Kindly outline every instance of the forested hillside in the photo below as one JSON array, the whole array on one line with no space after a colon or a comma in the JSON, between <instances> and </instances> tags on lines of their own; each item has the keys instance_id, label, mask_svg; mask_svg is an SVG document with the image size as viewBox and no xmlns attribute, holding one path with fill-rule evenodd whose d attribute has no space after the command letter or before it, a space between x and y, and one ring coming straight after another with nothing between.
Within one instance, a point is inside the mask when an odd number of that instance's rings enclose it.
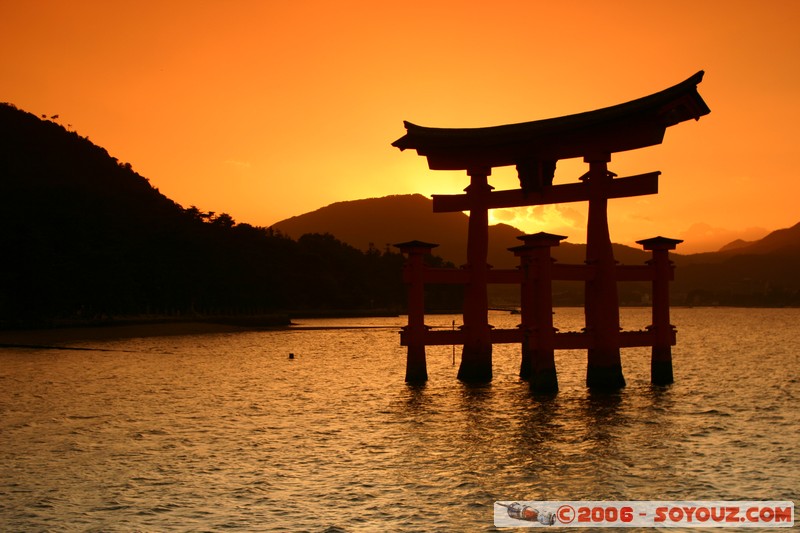
<instances>
[{"instance_id":1,"label":"forested hillside","mask_svg":"<svg viewBox=\"0 0 800 533\"><path fill-rule=\"evenodd\" d=\"M0 327L13 327L103 321L119 317L173 317L232 316L334 310L401 309L404 300L401 276L402 256L388 249L361 251L328 235L306 235L293 240L267 229L236 222L229 215L204 212L193 206L186 209L163 195L126 163L119 162L102 148L50 120L42 119L7 104L0 104L0 245L4 257L0 265Z\"/></svg>"}]
</instances>

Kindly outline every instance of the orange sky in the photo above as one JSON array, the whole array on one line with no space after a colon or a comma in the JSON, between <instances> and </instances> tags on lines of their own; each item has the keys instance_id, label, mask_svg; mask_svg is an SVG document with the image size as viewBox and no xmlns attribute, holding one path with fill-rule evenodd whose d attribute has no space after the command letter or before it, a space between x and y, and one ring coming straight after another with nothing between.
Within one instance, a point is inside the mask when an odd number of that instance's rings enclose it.
<instances>
[{"instance_id":1,"label":"orange sky","mask_svg":"<svg viewBox=\"0 0 800 533\"><path fill-rule=\"evenodd\" d=\"M182 205L231 214L238 221L263 226L337 201L418 192L428 195L460 192L469 182L465 173L428 171L424 158L389 146L404 133L402 120L439 127L475 127L540 119L605 107L657 92L705 69L707 75L698 90L713 112L700 120L669 128L663 146L614 155L609 168L621 176L662 170L659 195L610 201L611 239L625 243L659 234L688 240L678 252L709 250L737 237L753 238L800 221L797 129L800 122L800 5L796 0L640 1L371 1L238 0L74 1L0 0L0 99L36 114L59 114L58 120L130 164L159 190ZM585 204L493 211L493 220L508 222L530 232L545 230L568 235L571 242L585 242ZM581 160L560 161L555 182L575 181L586 169ZM498 189L516 187L514 171L499 168L489 180Z\"/></svg>"}]
</instances>

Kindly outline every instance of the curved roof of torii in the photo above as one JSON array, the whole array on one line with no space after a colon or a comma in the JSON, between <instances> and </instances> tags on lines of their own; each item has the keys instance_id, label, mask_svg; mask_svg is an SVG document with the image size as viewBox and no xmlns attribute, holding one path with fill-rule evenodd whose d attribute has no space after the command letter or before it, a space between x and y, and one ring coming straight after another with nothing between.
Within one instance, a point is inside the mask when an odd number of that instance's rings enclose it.
<instances>
[{"instance_id":1,"label":"curved roof of torii","mask_svg":"<svg viewBox=\"0 0 800 533\"><path fill-rule=\"evenodd\" d=\"M667 127L708 114L710 110L697 91L697 86L702 80L704 72L700 71L687 80L657 93L624 103L588 112L522 123L479 128L431 128L404 122L408 133L391 144L402 150L415 149L419 155L427 157L430 169L441 170L482 169L515 164L583 157L588 158L660 144Z\"/></svg>"}]
</instances>

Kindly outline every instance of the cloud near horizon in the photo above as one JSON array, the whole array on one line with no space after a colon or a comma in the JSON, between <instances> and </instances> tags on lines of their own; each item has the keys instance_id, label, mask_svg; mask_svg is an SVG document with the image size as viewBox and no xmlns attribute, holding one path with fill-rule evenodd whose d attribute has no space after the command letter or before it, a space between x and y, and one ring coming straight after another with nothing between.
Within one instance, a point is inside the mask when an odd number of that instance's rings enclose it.
<instances>
[{"instance_id":1,"label":"cloud near horizon","mask_svg":"<svg viewBox=\"0 0 800 533\"><path fill-rule=\"evenodd\" d=\"M585 240L586 224L586 214L573 206L555 204L503 209L490 210L490 224L504 223L515 227L527 233L546 232L565 235L576 243Z\"/></svg>"}]
</instances>

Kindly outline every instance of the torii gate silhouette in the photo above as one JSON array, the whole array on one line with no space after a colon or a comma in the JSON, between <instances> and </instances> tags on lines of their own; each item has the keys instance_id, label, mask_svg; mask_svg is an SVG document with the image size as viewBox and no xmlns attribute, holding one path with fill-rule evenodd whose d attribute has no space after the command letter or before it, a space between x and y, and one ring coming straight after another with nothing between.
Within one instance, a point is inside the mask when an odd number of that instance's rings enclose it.
<instances>
[{"instance_id":1,"label":"torii gate silhouette","mask_svg":"<svg viewBox=\"0 0 800 533\"><path fill-rule=\"evenodd\" d=\"M668 282L673 278L673 267L667 255L681 240L658 237L637 242L653 253L653 260L642 266L618 266L614 258L607 219L607 199L658 193L658 171L619 179L607 168L613 153L661 144L667 127L711 113L696 89L704 74L702 70L685 81L660 92L616 106L556 118L490 127L460 129L423 127L404 121L407 133L392 144L402 150L410 148L426 158L431 170L465 170L471 179L463 195L433 195L433 212L469 211L467 263L463 269L426 269L422 257L437 245L413 240L395 245L408 257L403 277L409 286L408 324L401 333L401 344L407 346L406 382L427 380L425 345L463 344L458 378L473 383L492 379L492 343L520 343L522 347L521 378L530 379L533 390L550 391L558 389L553 350L558 349L588 349L586 386L597 389L617 389L625 386L620 359L620 347L652 346L651 381L660 385L673 382L671 348L675 343L675 329L669 322ZM493 270L488 264L488 209L550 204L588 200L586 261L584 265L559 265L550 258L550 249L566 237L544 233L520 237L525 244L509 249L521 258L519 270ZM458 331L432 331L424 324L424 285L428 283L456 283L466 285L462 328ZM558 333L553 329L551 281L567 279L585 281L585 331ZM644 331L620 331L617 281L653 281L653 323ZM521 288L521 325L514 330L495 329L488 324L488 283L519 283ZM557 160L582 157L590 168L576 183L552 185ZM515 164L521 184L519 189L496 191L487 182L493 168Z\"/></svg>"}]
</instances>

